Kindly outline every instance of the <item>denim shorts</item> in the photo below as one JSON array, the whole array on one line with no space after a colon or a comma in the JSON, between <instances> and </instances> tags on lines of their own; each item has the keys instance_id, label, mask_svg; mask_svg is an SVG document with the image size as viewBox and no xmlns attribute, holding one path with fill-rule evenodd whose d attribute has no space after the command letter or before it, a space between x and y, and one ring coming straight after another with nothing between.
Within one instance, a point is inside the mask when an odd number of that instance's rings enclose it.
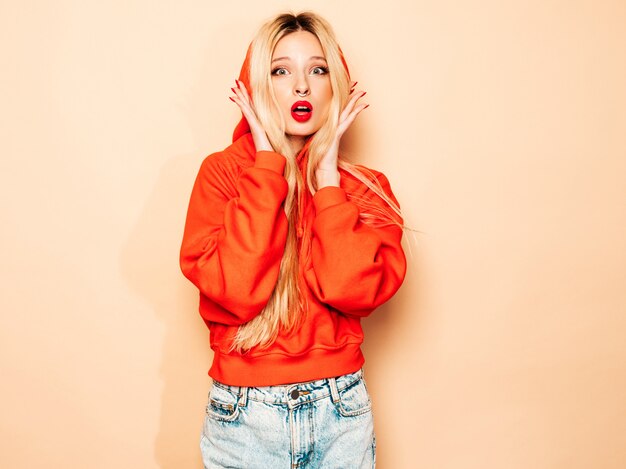
<instances>
[{"instance_id":1,"label":"denim shorts","mask_svg":"<svg viewBox=\"0 0 626 469\"><path fill-rule=\"evenodd\" d=\"M371 401L361 368L355 372L335 377L300 383L260 387L230 386L214 380L209 394L200 445L205 468L254 469L293 469L297 468L342 469L375 468L376 443Z\"/></svg>"}]
</instances>

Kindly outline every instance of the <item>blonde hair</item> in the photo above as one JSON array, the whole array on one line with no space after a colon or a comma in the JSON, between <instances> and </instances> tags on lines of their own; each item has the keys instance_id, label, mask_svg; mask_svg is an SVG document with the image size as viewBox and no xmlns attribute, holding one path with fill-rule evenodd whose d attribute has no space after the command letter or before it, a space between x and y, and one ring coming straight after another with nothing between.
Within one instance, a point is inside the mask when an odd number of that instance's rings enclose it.
<instances>
[{"instance_id":1,"label":"blonde hair","mask_svg":"<svg viewBox=\"0 0 626 469\"><path fill-rule=\"evenodd\" d=\"M350 93L350 80L342 58L342 54L330 24L313 12L303 12L296 15L289 13L281 14L263 25L252 42L250 57L250 84L257 117L262 125L274 150L286 157L285 177L289 188L284 204L284 210L289 221L288 233L276 286L266 305L259 315L239 327L229 350L244 353L256 345L263 348L273 344L281 328L288 334L300 328L306 316L307 306L303 300L300 282L296 228L300 207L297 196L305 189L303 176L298 166L297 155L292 148L285 132L285 125L273 90L271 78L271 58L278 41L288 34L299 31L307 31L315 35L321 44L329 69L329 77L333 94L328 116L324 124L311 138L308 148L308 157L306 171L306 186L312 195L318 189L314 171L332 143L341 112L348 102ZM360 221L373 225L399 224L394 214L401 217L400 208L384 191L373 173L339 158L338 166L352 175L385 201L390 210L382 209L365 198L347 194L361 209ZM308 230L304 229L303 244L310 241Z\"/></svg>"}]
</instances>

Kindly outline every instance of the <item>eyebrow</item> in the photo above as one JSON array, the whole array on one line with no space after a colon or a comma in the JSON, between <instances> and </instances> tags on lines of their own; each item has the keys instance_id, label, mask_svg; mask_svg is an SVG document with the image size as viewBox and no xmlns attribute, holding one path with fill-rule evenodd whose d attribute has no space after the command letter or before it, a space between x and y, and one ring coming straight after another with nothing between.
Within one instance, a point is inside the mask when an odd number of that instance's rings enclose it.
<instances>
[{"instance_id":1,"label":"eyebrow","mask_svg":"<svg viewBox=\"0 0 626 469\"><path fill-rule=\"evenodd\" d=\"M310 60L321 60L326 61L325 57L319 56L313 56L308 59ZM279 57L272 60L272 63L277 61L284 60L290 60L290 58L288 57Z\"/></svg>"}]
</instances>

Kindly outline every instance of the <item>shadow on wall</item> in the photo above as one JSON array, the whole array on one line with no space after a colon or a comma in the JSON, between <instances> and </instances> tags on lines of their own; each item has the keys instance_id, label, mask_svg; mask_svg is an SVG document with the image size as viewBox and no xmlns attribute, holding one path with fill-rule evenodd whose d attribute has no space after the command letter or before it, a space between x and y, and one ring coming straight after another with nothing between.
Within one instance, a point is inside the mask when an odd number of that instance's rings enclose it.
<instances>
[{"instance_id":1,"label":"shadow on wall","mask_svg":"<svg viewBox=\"0 0 626 469\"><path fill-rule=\"evenodd\" d=\"M191 153L172 157L161 168L155 185L121 255L120 266L130 290L136 293L150 305L156 317L164 323L164 338L160 372L163 380L159 428L154 447L154 456L158 466L164 469L203 468L199 443L211 380L207 373L213 359L209 343L209 332L198 311L198 290L183 276L179 266L179 253L191 190L203 158L207 156L208 150L215 151L226 146L210 141L225 137L215 130L220 128L224 115L206 112L214 105L205 87L215 72L215 63L222 63L229 52L218 38L224 38L232 25L226 24L212 30L202 53L203 61L194 82L184 89L172 112L180 113L191 138L191 147L197 149ZM163 131L155 127L155 132Z\"/></svg>"},{"instance_id":2,"label":"shadow on wall","mask_svg":"<svg viewBox=\"0 0 626 469\"><path fill-rule=\"evenodd\" d=\"M407 260L409 264L406 278L397 294L386 303L382 305L361 321L364 334L364 342L362 349L366 359L365 367L368 371L368 381L376 382L377 370L384 370L392 360L396 360L398 352L404 349L410 349L413 344L419 341L418 330L411 331L406 328L419 323L422 312L422 296L419 291L414 288L416 281L409 278L420 275L413 271L418 267L416 258L411 259L407 253ZM411 248L415 250L415 245Z\"/></svg>"},{"instance_id":3,"label":"shadow on wall","mask_svg":"<svg viewBox=\"0 0 626 469\"><path fill-rule=\"evenodd\" d=\"M160 468L202 467L199 445L201 427L210 381L207 373L212 357L208 339L208 331L198 312L198 293L196 288L182 276L179 266L178 259L189 195L198 167L198 157L185 156L171 159L162 167L156 184L121 254L120 264L123 275L130 289L148 303L157 318L164 323L164 335L160 373L163 381L159 430L155 444L155 458ZM183 191L178 191L182 187L188 188Z\"/></svg>"}]
</instances>

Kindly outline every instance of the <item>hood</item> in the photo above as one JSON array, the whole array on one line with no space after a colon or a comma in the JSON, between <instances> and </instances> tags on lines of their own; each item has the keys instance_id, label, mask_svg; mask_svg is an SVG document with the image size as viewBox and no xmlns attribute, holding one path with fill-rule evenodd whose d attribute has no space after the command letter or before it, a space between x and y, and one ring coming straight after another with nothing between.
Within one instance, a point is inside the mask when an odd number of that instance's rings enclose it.
<instances>
[{"instance_id":1,"label":"hood","mask_svg":"<svg viewBox=\"0 0 626 469\"><path fill-rule=\"evenodd\" d=\"M250 83L250 58L252 46L252 42L248 48L246 55L239 74L239 80L244 83L252 99L253 99ZM251 131L247 121L243 115L234 130L232 140L234 142L242 136ZM350 73L341 48L339 48L341 59L344 67L348 75L350 79Z\"/></svg>"}]
</instances>

